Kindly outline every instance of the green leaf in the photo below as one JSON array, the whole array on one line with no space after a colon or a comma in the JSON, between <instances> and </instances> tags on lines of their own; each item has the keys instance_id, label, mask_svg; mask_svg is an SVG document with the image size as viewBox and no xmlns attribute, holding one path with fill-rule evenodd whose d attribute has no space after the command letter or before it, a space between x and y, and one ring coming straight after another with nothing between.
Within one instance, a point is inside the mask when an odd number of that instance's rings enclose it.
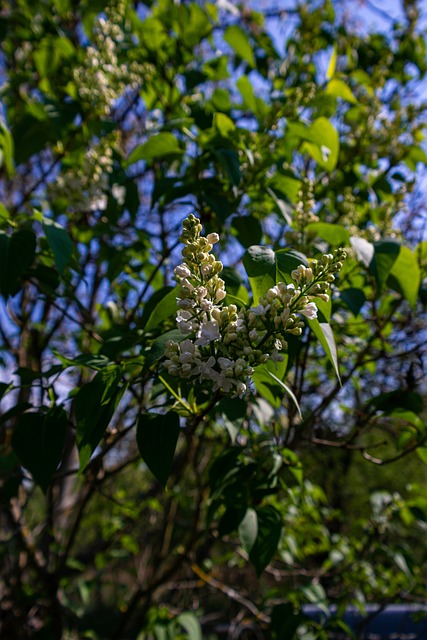
<instances>
[{"instance_id":1,"label":"green leaf","mask_svg":"<svg viewBox=\"0 0 427 640\"><path fill-rule=\"evenodd\" d=\"M235 124L232 119L223 113L218 112L214 113L213 120L213 127L217 130L221 137L226 138L226 139L232 137L232 135L236 130Z\"/></svg>"},{"instance_id":2,"label":"green leaf","mask_svg":"<svg viewBox=\"0 0 427 640\"><path fill-rule=\"evenodd\" d=\"M330 171L334 170L337 164L339 153L339 139L338 132L329 120L322 116L314 121L306 131L304 138L308 141L303 144L302 151L308 151L320 166Z\"/></svg>"},{"instance_id":3,"label":"green leaf","mask_svg":"<svg viewBox=\"0 0 427 640\"><path fill-rule=\"evenodd\" d=\"M351 287L340 291L340 297L345 303L349 308L355 317L358 316L362 307L366 301L366 297L362 289Z\"/></svg>"},{"instance_id":4,"label":"green leaf","mask_svg":"<svg viewBox=\"0 0 427 640\"><path fill-rule=\"evenodd\" d=\"M256 511L252 508L248 508L244 517L240 523L238 528L240 540L245 551L249 554L253 547L255 543L258 533L258 520Z\"/></svg>"},{"instance_id":5,"label":"green leaf","mask_svg":"<svg viewBox=\"0 0 427 640\"><path fill-rule=\"evenodd\" d=\"M381 241L374 244L374 253L369 269L375 278L378 286L378 290L381 291L384 287L390 273L399 255L401 247L397 242L389 241Z\"/></svg>"},{"instance_id":6,"label":"green leaf","mask_svg":"<svg viewBox=\"0 0 427 640\"><path fill-rule=\"evenodd\" d=\"M302 418L302 415L300 407L297 399L291 388L287 385L279 378L272 372L269 369L267 372L269 376L275 380L290 397L297 409L300 417Z\"/></svg>"},{"instance_id":7,"label":"green leaf","mask_svg":"<svg viewBox=\"0 0 427 640\"><path fill-rule=\"evenodd\" d=\"M15 232L11 237L0 231L0 293L6 297L9 295L14 295L19 291L21 284L21 279L25 274L31 265L35 256L36 246L36 237L32 230L28 229L23 229Z\"/></svg>"},{"instance_id":8,"label":"green leaf","mask_svg":"<svg viewBox=\"0 0 427 640\"><path fill-rule=\"evenodd\" d=\"M337 56L337 48L335 44L333 47L326 74L326 79L329 80L334 76L336 68Z\"/></svg>"},{"instance_id":9,"label":"green leaf","mask_svg":"<svg viewBox=\"0 0 427 640\"><path fill-rule=\"evenodd\" d=\"M178 414L174 412L169 412L161 415L145 413L141 415L138 421L136 438L139 451L143 459L154 476L165 486L171 471L177 442L180 431L179 418Z\"/></svg>"},{"instance_id":10,"label":"green leaf","mask_svg":"<svg viewBox=\"0 0 427 640\"><path fill-rule=\"evenodd\" d=\"M126 385L121 385L122 373L120 367L113 365L101 369L92 380L81 388L75 398L75 405L77 444L79 451L80 469L84 470L104 434L119 403L126 389Z\"/></svg>"},{"instance_id":11,"label":"green leaf","mask_svg":"<svg viewBox=\"0 0 427 640\"><path fill-rule=\"evenodd\" d=\"M331 79L326 88L325 93L344 100L352 104L357 104L357 100L349 86L341 80L335 78Z\"/></svg>"},{"instance_id":12,"label":"green leaf","mask_svg":"<svg viewBox=\"0 0 427 640\"><path fill-rule=\"evenodd\" d=\"M14 143L13 138L9 130L4 123L0 121L0 167L4 165L7 173L10 178L14 176L15 171L14 158Z\"/></svg>"},{"instance_id":13,"label":"green leaf","mask_svg":"<svg viewBox=\"0 0 427 640\"><path fill-rule=\"evenodd\" d=\"M223 38L234 50L237 55L245 61L247 62L250 67L255 68L256 65L253 50L246 34L238 25L230 25L225 31Z\"/></svg>"},{"instance_id":14,"label":"green leaf","mask_svg":"<svg viewBox=\"0 0 427 640\"><path fill-rule=\"evenodd\" d=\"M292 250L283 249L273 252L270 248L259 245L255 245L248 248L243 257L243 265L249 278L253 294L254 305L257 305L260 297L264 295L268 290L278 282L282 281L288 284L292 282L291 272L301 264L307 265L307 260L303 254Z\"/></svg>"},{"instance_id":15,"label":"green leaf","mask_svg":"<svg viewBox=\"0 0 427 640\"><path fill-rule=\"evenodd\" d=\"M144 353L145 359L144 366L144 370L146 370L155 363L159 361L164 356L166 345L169 340L178 341L184 340L186 336L178 329L174 329L165 333L158 338L152 343L151 348Z\"/></svg>"},{"instance_id":16,"label":"green leaf","mask_svg":"<svg viewBox=\"0 0 427 640\"><path fill-rule=\"evenodd\" d=\"M311 320L307 319L308 324L322 346L327 356L333 367L335 373L338 379L341 383L338 365L337 352L334 338L331 326L327 323L321 322L317 319Z\"/></svg>"},{"instance_id":17,"label":"green leaf","mask_svg":"<svg viewBox=\"0 0 427 640\"><path fill-rule=\"evenodd\" d=\"M241 173L239 157L237 152L232 149L221 148L213 149L213 154L221 165L228 177L232 186L237 186L241 181Z\"/></svg>"},{"instance_id":18,"label":"green leaf","mask_svg":"<svg viewBox=\"0 0 427 640\"><path fill-rule=\"evenodd\" d=\"M68 426L68 417L62 407L55 406L45 413L27 413L22 415L13 432L12 439L12 446L21 463L31 474L44 493L46 493L52 478L61 460Z\"/></svg>"},{"instance_id":19,"label":"green leaf","mask_svg":"<svg viewBox=\"0 0 427 640\"><path fill-rule=\"evenodd\" d=\"M199 621L195 614L188 612L184 612L177 617L176 621L184 628L188 635L188 640L203 640L202 631Z\"/></svg>"},{"instance_id":20,"label":"green leaf","mask_svg":"<svg viewBox=\"0 0 427 640\"><path fill-rule=\"evenodd\" d=\"M249 278L250 283L253 294L254 305L257 305L261 296L265 294L268 290L276 284L276 257L274 252L271 248L257 245L248 248L243 257L243 265Z\"/></svg>"},{"instance_id":21,"label":"green leaf","mask_svg":"<svg viewBox=\"0 0 427 640\"><path fill-rule=\"evenodd\" d=\"M276 260L276 284L281 281L289 284L294 282L291 276L292 271L296 269L300 265L308 266L307 258L301 253L294 250L280 249L275 252Z\"/></svg>"},{"instance_id":22,"label":"green leaf","mask_svg":"<svg viewBox=\"0 0 427 640\"><path fill-rule=\"evenodd\" d=\"M142 160L149 162L170 156L179 155L183 153L175 136L170 132L162 132L152 136L152 137L145 143L136 147L130 155L127 161L127 166Z\"/></svg>"},{"instance_id":23,"label":"green leaf","mask_svg":"<svg viewBox=\"0 0 427 640\"><path fill-rule=\"evenodd\" d=\"M237 80L236 85L239 91L242 96L244 102L244 106L248 107L252 112L256 113L258 105L256 96L252 85L248 77L244 75Z\"/></svg>"},{"instance_id":24,"label":"green leaf","mask_svg":"<svg viewBox=\"0 0 427 640\"><path fill-rule=\"evenodd\" d=\"M392 266L388 280L390 284L397 283L397 289L414 309L416 304L421 280L421 274L416 254L411 251L408 247L401 246L398 256Z\"/></svg>"},{"instance_id":25,"label":"green leaf","mask_svg":"<svg viewBox=\"0 0 427 640\"><path fill-rule=\"evenodd\" d=\"M300 613L295 613L293 607L290 603L283 603L274 606L271 613L271 618L270 629L272 636L272 640L294 640L297 629L304 623L307 622L307 617Z\"/></svg>"},{"instance_id":26,"label":"green leaf","mask_svg":"<svg viewBox=\"0 0 427 640\"><path fill-rule=\"evenodd\" d=\"M56 266L60 275L64 270L71 258L73 250L73 243L67 231L60 225L56 222L47 218L43 218L43 228L45 232L48 243L53 252Z\"/></svg>"},{"instance_id":27,"label":"green leaf","mask_svg":"<svg viewBox=\"0 0 427 640\"><path fill-rule=\"evenodd\" d=\"M155 292L147 302L144 308L144 313L141 320L141 326L146 332L160 326L163 321L175 315L177 311L177 297L179 294L179 287L173 287L167 286Z\"/></svg>"},{"instance_id":28,"label":"green leaf","mask_svg":"<svg viewBox=\"0 0 427 640\"><path fill-rule=\"evenodd\" d=\"M283 525L281 513L271 505L257 509L258 532L255 542L250 550L249 557L256 570L257 574L260 575L273 557L277 549L280 539Z\"/></svg>"},{"instance_id":29,"label":"green leaf","mask_svg":"<svg viewBox=\"0 0 427 640\"><path fill-rule=\"evenodd\" d=\"M334 246L339 245L343 246L348 244L350 239L350 233L342 225L322 222L315 222L307 225L304 230L309 233L314 232L319 237L325 240L330 244Z\"/></svg>"},{"instance_id":30,"label":"green leaf","mask_svg":"<svg viewBox=\"0 0 427 640\"><path fill-rule=\"evenodd\" d=\"M258 245L262 238L262 227L259 220L251 215L243 216L234 217L232 223L232 228L236 230L239 242L246 248L247 248L253 245Z\"/></svg>"}]
</instances>

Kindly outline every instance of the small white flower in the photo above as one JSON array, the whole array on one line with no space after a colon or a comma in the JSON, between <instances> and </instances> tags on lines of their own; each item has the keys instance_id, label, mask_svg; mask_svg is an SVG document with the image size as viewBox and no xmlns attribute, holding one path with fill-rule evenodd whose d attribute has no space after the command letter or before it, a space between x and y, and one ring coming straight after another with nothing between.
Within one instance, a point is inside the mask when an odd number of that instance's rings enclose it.
<instances>
[{"instance_id":1,"label":"small white flower","mask_svg":"<svg viewBox=\"0 0 427 640\"><path fill-rule=\"evenodd\" d=\"M219 363L221 370L229 368L227 367L231 367L234 365L234 361L233 361L228 358L224 357L219 357L218 359L218 363Z\"/></svg>"},{"instance_id":2,"label":"small white flower","mask_svg":"<svg viewBox=\"0 0 427 640\"><path fill-rule=\"evenodd\" d=\"M220 241L218 240L220 239L218 234L216 233L211 233L206 236L207 241L212 245L213 245Z\"/></svg>"},{"instance_id":3,"label":"small white flower","mask_svg":"<svg viewBox=\"0 0 427 640\"><path fill-rule=\"evenodd\" d=\"M231 391L235 382L233 379L226 377L223 373L217 374L215 378L215 383L212 389L214 392L221 389L226 393Z\"/></svg>"},{"instance_id":4,"label":"small white flower","mask_svg":"<svg viewBox=\"0 0 427 640\"><path fill-rule=\"evenodd\" d=\"M266 311L270 308L269 305L265 306L261 304L260 304L255 307L252 307L249 311L257 316L260 316L266 313Z\"/></svg>"},{"instance_id":5,"label":"small white flower","mask_svg":"<svg viewBox=\"0 0 427 640\"><path fill-rule=\"evenodd\" d=\"M240 381L237 383L236 390L236 395L239 395L237 396L242 397L245 393L247 389L247 385Z\"/></svg>"},{"instance_id":6,"label":"small white flower","mask_svg":"<svg viewBox=\"0 0 427 640\"><path fill-rule=\"evenodd\" d=\"M186 264L181 264L176 267L174 271L175 275L181 278L187 278L191 276L191 273Z\"/></svg>"},{"instance_id":7,"label":"small white flower","mask_svg":"<svg viewBox=\"0 0 427 640\"><path fill-rule=\"evenodd\" d=\"M195 344L199 346L206 346L211 342L220 339L220 334L219 327L216 321L209 321L201 326L197 339Z\"/></svg>"},{"instance_id":8,"label":"small white flower","mask_svg":"<svg viewBox=\"0 0 427 640\"><path fill-rule=\"evenodd\" d=\"M214 356L210 356L208 360L204 361L199 358L195 358L194 362L196 366L192 371L192 375L200 375L200 381L206 379L215 380L217 372L212 369L216 363Z\"/></svg>"},{"instance_id":9,"label":"small white flower","mask_svg":"<svg viewBox=\"0 0 427 640\"><path fill-rule=\"evenodd\" d=\"M309 319L313 319L317 318L317 307L315 303L313 302L309 302L304 309L301 310L300 313Z\"/></svg>"}]
</instances>

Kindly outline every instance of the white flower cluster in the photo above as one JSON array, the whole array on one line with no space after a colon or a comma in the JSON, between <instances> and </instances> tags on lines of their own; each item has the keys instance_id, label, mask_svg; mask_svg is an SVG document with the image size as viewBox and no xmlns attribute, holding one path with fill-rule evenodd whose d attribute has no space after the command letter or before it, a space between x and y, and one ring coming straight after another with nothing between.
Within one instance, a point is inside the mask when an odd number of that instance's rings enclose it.
<instances>
[{"instance_id":1,"label":"white flower cluster","mask_svg":"<svg viewBox=\"0 0 427 640\"><path fill-rule=\"evenodd\" d=\"M106 9L107 18L100 17L95 21L92 44L86 48L86 57L82 65L76 68L73 73L74 82L79 96L84 105L93 113L104 115L110 115L112 105L123 93L127 89L135 88L140 84L143 66L135 61L119 63L120 49L125 40L125 33L120 25L124 21L125 5L121 1Z\"/></svg>"},{"instance_id":2,"label":"white flower cluster","mask_svg":"<svg viewBox=\"0 0 427 640\"><path fill-rule=\"evenodd\" d=\"M295 284L279 283L268 290L256 307L238 309L234 304L224 305L223 301L226 295L224 281L218 276L224 266L210 252L219 238L214 232L206 237L201 236L202 226L197 218L191 215L183 223L183 231L180 240L185 246L182 252L184 262L175 268L175 277L180 286L179 309L177 316L178 327L186 338L182 341L168 341L166 348L164 365L169 374L186 379L197 378L199 382L210 381L213 390L240 397L246 393L254 367L270 360L282 360L281 352L287 349L286 334L301 335L304 324L301 315L311 319L317 318L317 308L313 298L328 299L327 289L342 265L341 260L346 256L343 250L324 255L321 261L312 261L310 267L300 266L290 274Z\"/></svg>"},{"instance_id":3,"label":"white flower cluster","mask_svg":"<svg viewBox=\"0 0 427 640\"><path fill-rule=\"evenodd\" d=\"M95 144L87 149L82 159L75 162L56 177L48 186L49 199L56 201L63 200L66 207L75 212L82 212L99 210L104 211L107 205L107 193L109 189L109 176L113 169L113 150L118 144L118 134L113 133L101 139Z\"/></svg>"}]
</instances>

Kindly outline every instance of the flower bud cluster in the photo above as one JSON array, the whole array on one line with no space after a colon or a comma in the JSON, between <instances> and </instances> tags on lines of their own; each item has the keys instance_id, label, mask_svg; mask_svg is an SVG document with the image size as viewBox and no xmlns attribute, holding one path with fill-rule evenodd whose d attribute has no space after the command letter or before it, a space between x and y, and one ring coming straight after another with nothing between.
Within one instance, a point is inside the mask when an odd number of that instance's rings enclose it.
<instances>
[{"instance_id":1,"label":"flower bud cluster","mask_svg":"<svg viewBox=\"0 0 427 640\"><path fill-rule=\"evenodd\" d=\"M180 287L178 302L177 324L185 339L181 342L169 341L166 347L164 366L170 375L188 379L198 379L200 383L209 381L212 391L241 396L247 392L255 366L272 360L279 361L283 359L281 353L287 350L286 334L301 335L304 324L303 317L313 319L317 317L315 298L328 299L326 292L336 273L341 268L345 253L341 250L324 256L318 261L312 261L308 267L301 265L290 274L295 283L287 284L281 282L269 289L256 307L237 309L235 304L225 305L224 299L226 295L224 282L219 276L224 265L211 254L212 247L220 239L214 232L205 237L201 236L202 226L197 218L191 215L184 221L180 241L185 245L182 251L183 262L175 268L175 278Z\"/></svg>"},{"instance_id":2,"label":"flower bud cluster","mask_svg":"<svg viewBox=\"0 0 427 640\"><path fill-rule=\"evenodd\" d=\"M86 57L82 64L75 68L73 75L74 82L79 96L85 107L93 113L104 115L110 115L112 105L126 89L139 87L144 70L144 66L135 61L120 62L119 59L122 48L126 45L125 34L120 23L123 23L126 8L124 3L116 0L106 10L106 17L100 17L96 19L93 32L92 44L86 48Z\"/></svg>"},{"instance_id":3,"label":"flower bud cluster","mask_svg":"<svg viewBox=\"0 0 427 640\"><path fill-rule=\"evenodd\" d=\"M62 171L48 186L49 195L51 200L58 201L62 200L67 207L74 212L99 211L105 210L107 206L107 193L109 189L109 177L113 170L113 151L118 145L119 137L114 131L89 147L83 157L79 158L79 162L75 162L68 168Z\"/></svg>"}]
</instances>

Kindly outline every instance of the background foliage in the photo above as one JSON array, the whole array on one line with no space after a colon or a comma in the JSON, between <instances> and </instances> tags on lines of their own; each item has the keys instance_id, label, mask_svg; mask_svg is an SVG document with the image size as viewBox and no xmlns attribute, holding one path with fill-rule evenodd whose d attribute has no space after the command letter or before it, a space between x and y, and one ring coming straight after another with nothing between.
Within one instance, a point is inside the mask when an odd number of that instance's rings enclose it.
<instances>
[{"instance_id":1,"label":"background foliage","mask_svg":"<svg viewBox=\"0 0 427 640\"><path fill-rule=\"evenodd\" d=\"M416 1L404 1L401 22L390 21L386 33L361 26L343 4L322 0L261 12L229 2L97 2L5 0L0 11L2 119L0 126L0 332L2 344L1 485L1 605L3 638L201 638L201 628L214 639L227 626L230 639L251 628L254 637L329 638L335 628L349 634L341 618L346 605L421 600L425 597L427 500L425 496L426 430L422 378L425 349L426 265L425 207L417 175L427 163L424 147L425 109L419 89L427 71L426 44ZM176 294L173 269L180 260L180 222L191 212L201 219L205 232L221 234L217 251L230 300L248 305L291 271L283 260L290 248L312 259L341 246L349 253L330 303L320 307L319 322L310 320L281 365L258 368L251 397L231 398L197 389L183 397L178 383L166 375L161 363L167 338L175 328ZM305 603L337 604L337 614L321 623L309 622L301 611Z\"/></svg>"}]
</instances>

